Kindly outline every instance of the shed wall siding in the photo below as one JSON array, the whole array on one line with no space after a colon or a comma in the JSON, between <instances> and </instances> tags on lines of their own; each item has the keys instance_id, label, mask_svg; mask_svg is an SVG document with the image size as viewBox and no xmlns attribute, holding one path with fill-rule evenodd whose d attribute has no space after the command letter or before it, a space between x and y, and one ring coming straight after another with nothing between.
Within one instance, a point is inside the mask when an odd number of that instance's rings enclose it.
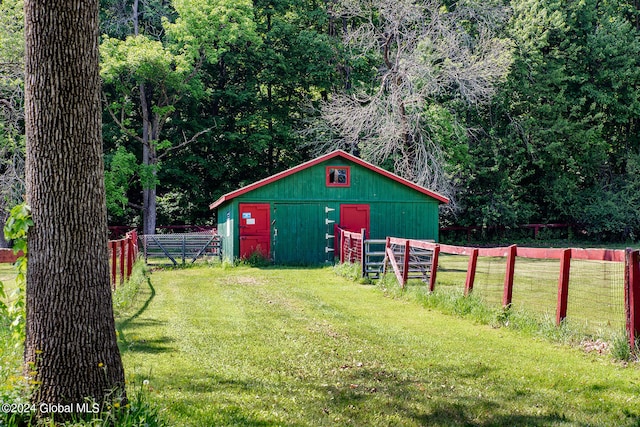
<instances>
[{"instance_id":1,"label":"shed wall siding","mask_svg":"<svg viewBox=\"0 0 640 427\"><path fill-rule=\"evenodd\" d=\"M238 204L233 200L232 202L221 205L218 209L217 221L218 225L218 231L222 238L222 250L224 258L231 261L238 256L238 219ZM227 218L227 213L229 214Z\"/></svg>"},{"instance_id":2,"label":"shed wall siding","mask_svg":"<svg viewBox=\"0 0 640 427\"><path fill-rule=\"evenodd\" d=\"M272 224L271 229L271 256L277 264L316 264L333 260L333 252L327 253L325 247L334 247L333 239L326 240L326 234L333 234L333 225L324 223L327 218L339 223L341 204L368 204L370 208L370 238L384 238L388 236L437 240L439 204L437 200L368 169L346 160L334 158L240 195L218 207L218 227L223 237L223 254L228 260L239 257L238 203L270 203ZM326 166L350 166L350 187L332 187L326 185ZM335 210L326 214L327 207Z\"/></svg>"},{"instance_id":3,"label":"shed wall siding","mask_svg":"<svg viewBox=\"0 0 640 427\"><path fill-rule=\"evenodd\" d=\"M328 230L325 220L324 204L314 203L285 203L275 202L272 208L273 216L275 222L272 228L273 258L275 262L283 264L317 264L333 260L333 255L325 252L327 242L325 235ZM333 240L330 240L331 245L333 248Z\"/></svg>"},{"instance_id":4,"label":"shed wall siding","mask_svg":"<svg viewBox=\"0 0 640 427\"><path fill-rule=\"evenodd\" d=\"M342 200L357 203L365 203L378 201L393 202L414 200L419 201L434 200L429 197L419 193L401 184L360 166L340 159L333 159L279 180L237 197L244 200L303 201ZM327 187L325 172L327 166L349 166L351 170L351 183L349 187Z\"/></svg>"}]
</instances>

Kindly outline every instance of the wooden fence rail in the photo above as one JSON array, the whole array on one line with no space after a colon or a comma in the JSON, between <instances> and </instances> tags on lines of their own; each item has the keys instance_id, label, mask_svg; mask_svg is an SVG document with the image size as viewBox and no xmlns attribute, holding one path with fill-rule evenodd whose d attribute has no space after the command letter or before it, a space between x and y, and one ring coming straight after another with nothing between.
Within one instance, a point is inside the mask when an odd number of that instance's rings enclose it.
<instances>
[{"instance_id":1,"label":"wooden fence rail","mask_svg":"<svg viewBox=\"0 0 640 427\"><path fill-rule=\"evenodd\" d=\"M433 241L423 241L408 239L401 239L393 237L387 237L384 264L384 272L386 272L388 263L390 264L401 287L404 288L408 280L412 278L416 278L429 283L431 289L431 278L435 274L434 269L435 249L429 244ZM402 264L398 262L398 259L402 260Z\"/></svg>"},{"instance_id":2,"label":"wooden fence rail","mask_svg":"<svg viewBox=\"0 0 640 427\"><path fill-rule=\"evenodd\" d=\"M15 263L18 257L22 256L22 252L17 253L19 254L14 253L13 249L9 248L0 248L0 263Z\"/></svg>"}]
</instances>

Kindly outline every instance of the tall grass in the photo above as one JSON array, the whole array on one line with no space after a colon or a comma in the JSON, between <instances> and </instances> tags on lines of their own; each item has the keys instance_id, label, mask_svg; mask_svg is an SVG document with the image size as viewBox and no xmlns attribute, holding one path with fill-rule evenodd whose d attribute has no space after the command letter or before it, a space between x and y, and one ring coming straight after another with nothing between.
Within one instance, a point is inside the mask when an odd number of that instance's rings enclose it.
<instances>
[{"instance_id":1,"label":"tall grass","mask_svg":"<svg viewBox=\"0 0 640 427\"><path fill-rule=\"evenodd\" d=\"M112 298L115 317L118 318L124 316L134 303L139 291L140 287L147 279L150 273L148 268L143 260L139 260L133 264L131 277L121 285L116 287L115 291L112 294Z\"/></svg>"}]
</instances>

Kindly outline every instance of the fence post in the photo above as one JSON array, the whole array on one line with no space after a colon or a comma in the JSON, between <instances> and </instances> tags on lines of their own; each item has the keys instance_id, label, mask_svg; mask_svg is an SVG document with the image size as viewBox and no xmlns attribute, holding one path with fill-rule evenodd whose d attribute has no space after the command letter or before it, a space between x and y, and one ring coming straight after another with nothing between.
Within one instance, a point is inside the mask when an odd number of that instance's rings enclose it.
<instances>
[{"instance_id":1,"label":"fence post","mask_svg":"<svg viewBox=\"0 0 640 427\"><path fill-rule=\"evenodd\" d=\"M148 262L147 240L147 236L143 234L141 237L142 242L143 246L143 251L145 262L146 265Z\"/></svg>"},{"instance_id":2,"label":"fence post","mask_svg":"<svg viewBox=\"0 0 640 427\"><path fill-rule=\"evenodd\" d=\"M182 238L182 265L185 265L186 257L186 236L183 235Z\"/></svg>"},{"instance_id":3,"label":"fence post","mask_svg":"<svg viewBox=\"0 0 640 427\"><path fill-rule=\"evenodd\" d=\"M120 284L123 284L124 280L125 272L125 240L121 238L120 243Z\"/></svg>"},{"instance_id":4,"label":"fence post","mask_svg":"<svg viewBox=\"0 0 640 427\"><path fill-rule=\"evenodd\" d=\"M626 327L630 346L632 350L635 349L637 344L636 339L640 331L640 280L639 251L635 251L631 249L627 249L625 259L625 289Z\"/></svg>"},{"instance_id":5,"label":"fence post","mask_svg":"<svg viewBox=\"0 0 640 427\"><path fill-rule=\"evenodd\" d=\"M556 316L556 323L558 327L567 315L567 310L568 296L570 272L571 249L565 249L562 254L562 257L560 263L560 269L558 287L558 292Z\"/></svg>"},{"instance_id":6,"label":"fence post","mask_svg":"<svg viewBox=\"0 0 640 427\"><path fill-rule=\"evenodd\" d=\"M432 259L432 263L430 276L429 289L430 292L434 292L435 288L437 269L440 249L440 245L436 244L433 251Z\"/></svg>"},{"instance_id":7,"label":"fence post","mask_svg":"<svg viewBox=\"0 0 640 427\"><path fill-rule=\"evenodd\" d=\"M366 277L366 258L365 249L366 229L362 227L361 232L360 252L361 260L361 273L362 277Z\"/></svg>"},{"instance_id":8,"label":"fence post","mask_svg":"<svg viewBox=\"0 0 640 427\"><path fill-rule=\"evenodd\" d=\"M410 241L406 239L405 246L404 257L403 268L402 281L403 279L402 287L404 290L404 288L407 283L408 279L409 268L410 250Z\"/></svg>"},{"instance_id":9,"label":"fence post","mask_svg":"<svg viewBox=\"0 0 640 427\"><path fill-rule=\"evenodd\" d=\"M111 241L113 242L110 242L111 250L111 281L113 289L115 290L116 286L117 262L117 244L115 241Z\"/></svg>"},{"instance_id":10,"label":"fence post","mask_svg":"<svg viewBox=\"0 0 640 427\"><path fill-rule=\"evenodd\" d=\"M128 233L128 234L132 244L133 250L133 258L134 262L137 258L138 254L138 237L137 230L133 230Z\"/></svg>"},{"instance_id":11,"label":"fence post","mask_svg":"<svg viewBox=\"0 0 640 427\"><path fill-rule=\"evenodd\" d=\"M340 248L339 246L340 254L340 262L341 264L344 263L344 233L343 229L339 228L340 236L340 240L339 238L340 244Z\"/></svg>"},{"instance_id":12,"label":"fence post","mask_svg":"<svg viewBox=\"0 0 640 427\"><path fill-rule=\"evenodd\" d=\"M132 273L132 269L134 261L134 247L133 240L131 235L128 235L126 240L127 246L127 272L126 279L128 280Z\"/></svg>"},{"instance_id":13,"label":"fence post","mask_svg":"<svg viewBox=\"0 0 640 427\"><path fill-rule=\"evenodd\" d=\"M385 249L385 251L384 249L385 254L383 262L383 275L385 275L387 271L388 259L388 253L387 249L390 248L390 238L388 235L386 238Z\"/></svg>"},{"instance_id":14,"label":"fence post","mask_svg":"<svg viewBox=\"0 0 640 427\"><path fill-rule=\"evenodd\" d=\"M467 296L472 292L475 278L479 248L473 248L471 254L469 258L467 274L465 286L465 290L464 295Z\"/></svg>"},{"instance_id":15,"label":"fence post","mask_svg":"<svg viewBox=\"0 0 640 427\"><path fill-rule=\"evenodd\" d=\"M514 279L515 263L517 251L517 245L513 245L508 248L507 264L506 267L504 283L503 300L503 307L506 308L510 306L512 302L513 282Z\"/></svg>"}]
</instances>

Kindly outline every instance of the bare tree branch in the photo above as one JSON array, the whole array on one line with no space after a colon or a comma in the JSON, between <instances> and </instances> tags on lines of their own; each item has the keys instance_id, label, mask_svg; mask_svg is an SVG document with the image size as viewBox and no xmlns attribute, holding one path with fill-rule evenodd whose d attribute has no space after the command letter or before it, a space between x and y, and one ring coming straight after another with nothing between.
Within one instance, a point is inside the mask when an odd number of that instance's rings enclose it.
<instances>
[{"instance_id":1,"label":"bare tree branch","mask_svg":"<svg viewBox=\"0 0 640 427\"><path fill-rule=\"evenodd\" d=\"M489 100L494 93L498 82L505 76L511 61L509 42L495 36L496 29L505 19L508 11L496 2L489 1L478 3L472 0L460 1L448 8L437 0L398 0L390 3L385 0L342 0L335 6L335 12L356 25L348 27L344 36L344 44L356 58L380 58L377 81L373 90L360 90L353 93L334 93L330 100L321 104L321 120L313 123L305 130L307 136L313 136L317 151L322 152L337 148L356 151L369 161L379 164L393 158L395 173L421 185L434 189L450 198L455 210L455 193L437 123L429 116L429 106L438 105L443 96L457 98L472 106Z\"/></svg>"},{"instance_id":2,"label":"bare tree branch","mask_svg":"<svg viewBox=\"0 0 640 427\"><path fill-rule=\"evenodd\" d=\"M103 95L103 102L107 111L114 122L120 129L124 133L129 136L133 138L140 143L143 143L143 139L133 130L125 126L124 121L124 109L122 109L120 113L123 118L122 119L118 118L115 112L109 104L106 96L103 91L102 97Z\"/></svg>"},{"instance_id":3,"label":"bare tree branch","mask_svg":"<svg viewBox=\"0 0 640 427\"><path fill-rule=\"evenodd\" d=\"M174 146L169 147L165 149L161 154L157 155L157 160L159 161L172 151L188 145L194 142L202 135L211 131L214 128L208 128L194 134L188 141L185 134L183 130L183 142Z\"/></svg>"}]
</instances>

